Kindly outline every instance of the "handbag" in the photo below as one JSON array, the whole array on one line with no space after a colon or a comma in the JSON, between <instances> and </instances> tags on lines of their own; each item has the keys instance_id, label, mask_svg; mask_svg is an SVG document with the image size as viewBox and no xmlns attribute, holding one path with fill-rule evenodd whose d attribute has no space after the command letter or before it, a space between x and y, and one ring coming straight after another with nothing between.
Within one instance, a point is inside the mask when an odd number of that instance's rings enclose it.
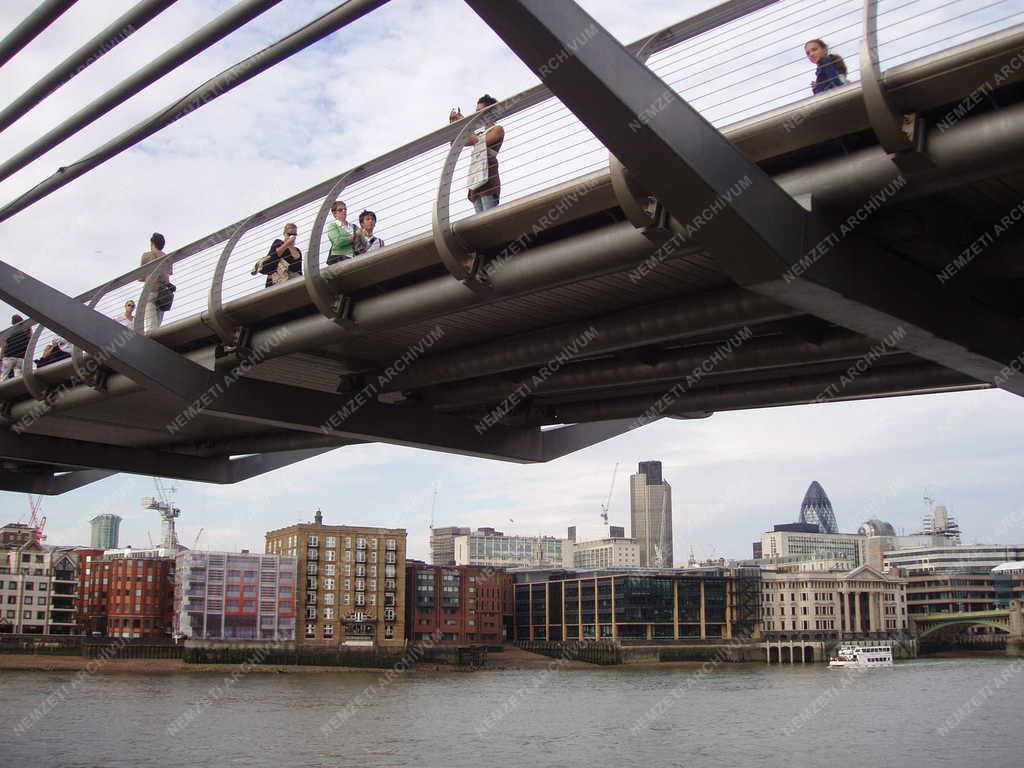
<instances>
[{"instance_id":1,"label":"handbag","mask_svg":"<svg viewBox=\"0 0 1024 768\"><path fill-rule=\"evenodd\" d=\"M155 308L159 311L166 312L170 310L172 306L176 287L173 283L167 282L159 286L153 299Z\"/></svg>"},{"instance_id":2,"label":"handbag","mask_svg":"<svg viewBox=\"0 0 1024 768\"><path fill-rule=\"evenodd\" d=\"M468 190L473 193L486 186L489 180L488 165L488 154L486 140L486 133L479 138L472 148L467 183Z\"/></svg>"}]
</instances>

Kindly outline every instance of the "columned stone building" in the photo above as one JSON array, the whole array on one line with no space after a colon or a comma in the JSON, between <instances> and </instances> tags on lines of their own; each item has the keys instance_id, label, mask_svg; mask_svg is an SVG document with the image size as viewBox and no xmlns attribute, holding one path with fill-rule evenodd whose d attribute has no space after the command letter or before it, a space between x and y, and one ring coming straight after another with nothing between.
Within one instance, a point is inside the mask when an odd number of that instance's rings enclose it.
<instances>
[{"instance_id":1,"label":"columned stone building","mask_svg":"<svg viewBox=\"0 0 1024 768\"><path fill-rule=\"evenodd\" d=\"M794 634L806 640L828 640L891 635L907 629L906 580L887 574L883 574L868 566L861 566L849 571L808 571L786 566L762 566L762 629L767 634Z\"/></svg>"}]
</instances>

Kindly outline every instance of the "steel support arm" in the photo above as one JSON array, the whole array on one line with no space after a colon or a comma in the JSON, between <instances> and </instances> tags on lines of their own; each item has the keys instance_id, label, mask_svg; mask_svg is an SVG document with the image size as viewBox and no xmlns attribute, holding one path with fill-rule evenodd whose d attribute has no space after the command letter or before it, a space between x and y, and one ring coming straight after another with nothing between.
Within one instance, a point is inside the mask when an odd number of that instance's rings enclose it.
<instances>
[{"instance_id":1,"label":"steel support arm","mask_svg":"<svg viewBox=\"0 0 1024 768\"><path fill-rule=\"evenodd\" d=\"M42 472L26 472L0 471L0 490L46 495L58 495L87 485L117 474L113 471L99 470L79 470L56 474L48 471Z\"/></svg>"},{"instance_id":2,"label":"steel support arm","mask_svg":"<svg viewBox=\"0 0 1024 768\"><path fill-rule=\"evenodd\" d=\"M6 63L73 5L78 0L45 0L0 41L0 66Z\"/></svg>"},{"instance_id":3,"label":"steel support arm","mask_svg":"<svg viewBox=\"0 0 1024 768\"><path fill-rule=\"evenodd\" d=\"M4 130L48 96L111 50L178 0L141 0L75 51L0 112L0 131Z\"/></svg>"},{"instance_id":4,"label":"steel support arm","mask_svg":"<svg viewBox=\"0 0 1024 768\"><path fill-rule=\"evenodd\" d=\"M695 213L712 216L698 236L726 272L741 286L878 340L902 328L899 348L1024 396L1024 377L1012 375L1024 367L1024 325L964 296L942 289L935 277L868 243L856 243L840 234L841 222L830 223L804 210L780 187L571 0L465 0L631 172L679 220L690 220Z\"/></svg>"},{"instance_id":5,"label":"steel support arm","mask_svg":"<svg viewBox=\"0 0 1024 768\"><path fill-rule=\"evenodd\" d=\"M220 484L232 484L327 452L335 448L319 448L279 452L235 458L215 457L205 458L146 448L113 446L98 443L0 431L0 457L7 460L62 466L74 470L66 475L52 475L52 493L60 493L117 472L122 472ZM36 486L42 482L37 474Z\"/></svg>"},{"instance_id":6,"label":"steel support arm","mask_svg":"<svg viewBox=\"0 0 1024 768\"><path fill-rule=\"evenodd\" d=\"M256 364L244 361L230 371L212 372L145 336L140 335L0 261L0 297L88 352L95 361L127 376L146 389L159 388L184 402L178 423L183 430L196 416L202 414L349 439L384 442L527 462L543 460L541 430L497 425L484 430L464 419L434 413L431 409L378 404L372 386L350 397L302 389L302 397L295 397L297 390L289 386L243 377Z\"/></svg>"}]
</instances>

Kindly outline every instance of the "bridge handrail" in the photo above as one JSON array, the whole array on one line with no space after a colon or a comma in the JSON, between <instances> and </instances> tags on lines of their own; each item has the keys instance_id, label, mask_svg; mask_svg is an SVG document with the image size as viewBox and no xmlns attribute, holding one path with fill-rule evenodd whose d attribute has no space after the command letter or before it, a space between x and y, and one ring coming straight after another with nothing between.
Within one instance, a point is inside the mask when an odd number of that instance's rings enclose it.
<instances>
[{"instance_id":1,"label":"bridge handrail","mask_svg":"<svg viewBox=\"0 0 1024 768\"><path fill-rule=\"evenodd\" d=\"M473 116L453 124L445 125L426 135L278 202L168 254L167 263L176 264L194 256L203 257L195 263L205 262L205 252L214 257L213 250L230 239L234 233L240 237L251 229L252 236L239 251L242 257L261 247L258 237L264 237L248 223L264 223L270 227L278 217L297 214L301 208L312 204L321 205L325 197L344 180L347 187L393 169L405 162L426 160L425 166L431 165L431 153L448 145ZM784 6L784 0L746 0L725 3L628 45L634 53L643 52L645 57L664 52L669 56L676 55L670 49L686 40L775 5ZM233 255L233 248L221 249L214 279L219 283L220 291L202 276L200 282L209 289L197 292L190 290L191 285L179 285L176 314L195 305L197 310L181 316L189 317L206 312L210 324L216 324L218 313L224 313L223 281L228 259ZM77 297L95 305L101 295L116 301L122 300L121 291L145 278L154 267L148 264L131 270ZM504 114L511 117L551 98L548 89L542 83L508 100L509 105ZM517 168L511 161L518 156L505 154L502 167L505 172ZM315 294L316 276L311 274L306 282L311 294ZM315 226L307 253L317 250L312 241L321 235ZM183 273L187 281L191 278L190 270ZM31 319L23 322L24 327L31 327ZM141 295L136 304L141 307L144 299ZM246 289L251 293L256 289L249 284ZM873 5L876 0L865 0Z\"/></svg>"}]
</instances>

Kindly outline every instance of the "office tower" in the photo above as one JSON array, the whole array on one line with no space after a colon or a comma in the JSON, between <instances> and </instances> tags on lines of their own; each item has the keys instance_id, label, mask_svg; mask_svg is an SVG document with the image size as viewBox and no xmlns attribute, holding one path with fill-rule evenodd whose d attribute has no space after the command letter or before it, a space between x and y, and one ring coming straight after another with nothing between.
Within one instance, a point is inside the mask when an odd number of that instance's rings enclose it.
<instances>
[{"instance_id":1,"label":"office tower","mask_svg":"<svg viewBox=\"0 0 1024 768\"><path fill-rule=\"evenodd\" d=\"M673 545L671 487L662 477L662 465L660 461L639 462L638 473L630 477L631 505L631 534L640 544L640 567L672 568L673 563Z\"/></svg>"},{"instance_id":2,"label":"office tower","mask_svg":"<svg viewBox=\"0 0 1024 768\"><path fill-rule=\"evenodd\" d=\"M800 507L799 522L818 525L820 533L835 534L839 532L837 523L830 500L822 487L817 481L813 481L808 488Z\"/></svg>"},{"instance_id":3,"label":"office tower","mask_svg":"<svg viewBox=\"0 0 1024 768\"><path fill-rule=\"evenodd\" d=\"M97 549L118 549L119 533L119 525L122 518L113 514L102 514L95 517L90 521L91 527L91 538L90 547Z\"/></svg>"}]
</instances>

